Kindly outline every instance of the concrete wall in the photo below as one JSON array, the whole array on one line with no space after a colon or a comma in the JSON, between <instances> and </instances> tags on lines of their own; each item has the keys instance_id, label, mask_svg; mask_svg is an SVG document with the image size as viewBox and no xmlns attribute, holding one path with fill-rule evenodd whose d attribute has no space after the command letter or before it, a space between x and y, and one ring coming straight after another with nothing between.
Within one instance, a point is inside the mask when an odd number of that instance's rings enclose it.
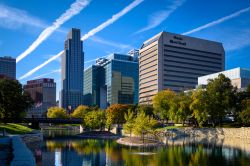
<instances>
[{"instance_id":1,"label":"concrete wall","mask_svg":"<svg viewBox=\"0 0 250 166\"><path fill-rule=\"evenodd\" d=\"M240 128L183 128L177 129L169 130L168 129L166 133L172 135L172 134L175 135L179 136L180 135L186 135L198 137L206 137L225 138L241 138L250 139L250 127L244 127Z\"/></svg>"}]
</instances>

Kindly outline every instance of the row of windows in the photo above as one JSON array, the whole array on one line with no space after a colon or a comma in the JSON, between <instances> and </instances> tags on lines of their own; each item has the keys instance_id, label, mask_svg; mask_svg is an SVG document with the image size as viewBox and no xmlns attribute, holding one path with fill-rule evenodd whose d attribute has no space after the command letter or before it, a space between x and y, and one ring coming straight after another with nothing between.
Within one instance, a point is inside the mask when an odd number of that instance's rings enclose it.
<instances>
[{"instance_id":1,"label":"row of windows","mask_svg":"<svg viewBox=\"0 0 250 166\"><path fill-rule=\"evenodd\" d=\"M156 79L152 79L154 80L150 80L139 84L141 85L154 81L158 80ZM150 77L156 76L158 74L153 74L155 75L152 75L148 77L140 79L140 81L141 83L143 79L144 80Z\"/></svg>"},{"instance_id":2,"label":"row of windows","mask_svg":"<svg viewBox=\"0 0 250 166\"><path fill-rule=\"evenodd\" d=\"M202 75L206 75L206 73L202 74L192 72L182 71L184 70L180 71L178 70L164 69L164 71L169 72L176 72L182 74L186 74L190 75L188 74L195 75L197 77L198 77Z\"/></svg>"},{"instance_id":3,"label":"row of windows","mask_svg":"<svg viewBox=\"0 0 250 166\"><path fill-rule=\"evenodd\" d=\"M215 62L207 60L199 59L192 58L188 57L182 57L184 56L181 57L173 55L168 54L164 54L165 57L170 57L180 59L193 60L191 61L204 62L211 63L221 65L221 62Z\"/></svg>"},{"instance_id":4,"label":"row of windows","mask_svg":"<svg viewBox=\"0 0 250 166\"><path fill-rule=\"evenodd\" d=\"M171 44L171 46L164 44L165 47L172 48L180 49L184 50L188 50L196 52L204 53L216 55L217 57L221 57L221 54L217 53L210 52L199 50L197 50L189 48L181 48L176 46L172 46Z\"/></svg>"},{"instance_id":5,"label":"row of windows","mask_svg":"<svg viewBox=\"0 0 250 166\"><path fill-rule=\"evenodd\" d=\"M171 50L164 49L164 52L169 52L178 54L189 55L195 57L202 58L200 57L210 59L217 60L221 61L222 57L213 57L205 55L200 54L190 53L182 51L177 50L179 51Z\"/></svg>"},{"instance_id":6,"label":"row of windows","mask_svg":"<svg viewBox=\"0 0 250 166\"><path fill-rule=\"evenodd\" d=\"M148 59L149 58L157 55L157 52L153 54L152 53L158 50L156 49L155 49L151 51L143 55L144 54L140 54L139 60L140 58L140 63ZM149 56L147 59L148 54ZM149 51L148 49L147 51ZM142 60L143 59L145 60Z\"/></svg>"},{"instance_id":7,"label":"row of windows","mask_svg":"<svg viewBox=\"0 0 250 166\"><path fill-rule=\"evenodd\" d=\"M141 64L141 62L139 67L142 68L142 67L154 62L156 62L158 61L154 59L144 64Z\"/></svg>"},{"instance_id":8,"label":"row of windows","mask_svg":"<svg viewBox=\"0 0 250 166\"><path fill-rule=\"evenodd\" d=\"M184 83L193 84L197 84L197 82L189 81L176 80L168 79L164 79L164 81L171 82L179 83L177 82Z\"/></svg>"},{"instance_id":9,"label":"row of windows","mask_svg":"<svg viewBox=\"0 0 250 166\"><path fill-rule=\"evenodd\" d=\"M146 71L144 70L146 69L140 70L140 72L139 76L141 77L142 75L146 75L153 72L157 71L157 68L155 68L142 74L141 73L142 71Z\"/></svg>"},{"instance_id":10,"label":"row of windows","mask_svg":"<svg viewBox=\"0 0 250 166\"><path fill-rule=\"evenodd\" d=\"M151 77L157 76L157 74L153 74L153 75L148 76L144 78L140 78L140 83L143 79L144 80ZM149 71L152 72L154 71ZM141 76L140 75L140 77L141 77Z\"/></svg>"},{"instance_id":11,"label":"row of windows","mask_svg":"<svg viewBox=\"0 0 250 166\"><path fill-rule=\"evenodd\" d=\"M179 87L184 88L186 86L174 84L164 84L164 86L173 87Z\"/></svg>"},{"instance_id":12,"label":"row of windows","mask_svg":"<svg viewBox=\"0 0 250 166\"><path fill-rule=\"evenodd\" d=\"M154 50L154 51L157 50L157 47L155 48L154 47L157 46L157 43L146 49L146 50L144 50L144 51L140 52L140 57L139 58L141 59L141 57L144 57L145 55L148 55L148 54L144 54L146 52L150 50ZM153 47L154 49L152 49ZM143 54L144 54L144 55Z\"/></svg>"},{"instance_id":13,"label":"row of windows","mask_svg":"<svg viewBox=\"0 0 250 166\"><path fill-rule=\"evenodd\" d=\"M214 69L209 70L197 68L194 67L196 66L190 67L178 66L174 65L166 64L168 65L164 64L165 67L172 67L179 68L183 70L184 69L191 69L201 71L212 73L218 72L218 70L212 70Z\"/></svg>"},{"instance_id":14,"label":"row of windows","mask_svg":"<svg viewBox=\"0 0 250 166\"><path fill-rule=\"evenodd\" d=\"M150 68L157 67L157 64L153 64L155 65L152 65L142 69L140 67L140 73L145 70L149 69Z\"/></svg>"},{"instance_id":15,"label":"row of windows","mask_svg":"<svg viewBox=\"0 0 250 166\"><path fill-rule=\"evenodd\" d=\"M207 65L197 64L186 62L181 62L173 60L168 60L164 59L165 62L169 62L180 63L180 65L186 64L196 66L206 67L210 68L214 68L220 70L221 68L222 67L218 67Z\"/></svg>"},{"instance_id":16,"label":"row of windows","mask_svg":"<svg viewBox=\"0 0 250 166\"><path fill-rule=\"evenodd\" d=\"M185 76L176 75L168 74L164 74L164 76L169 77L176 77L180 78L193 79L197 79L197 77L193 76L195 77Z\"/></svg>"},{"instance_id":17,"label":"row of windows","mask_svg":"<svg viewBox=\"0 0 250 166\"><path fill-rule=\"evenodd\" d=\"M153 92L154 92L158 89L152 89L154 90L150 90L138 93L141 95L142 94Z\"/></svg>"},{"instance_id":18,"label":"row of windows","mask_svg":"<svg viewBox=\"0 0 250 166\"><path fill-rule=\"evenodd\" d=\"M144 44L143 45L141 49L151 44L159 39L159 37L157 37Z\"/></svg>"},{"instance_id":19,"label":"row of windows","mask_svg":"<svg viewBox=\"0 0 250 166\"><path fill-rule=\"evenodd\" d=\"M152 87L158 86L156 85L158 84L154 84L140 88L140 90L145 89Z\"/></svg>"}]
</instances>

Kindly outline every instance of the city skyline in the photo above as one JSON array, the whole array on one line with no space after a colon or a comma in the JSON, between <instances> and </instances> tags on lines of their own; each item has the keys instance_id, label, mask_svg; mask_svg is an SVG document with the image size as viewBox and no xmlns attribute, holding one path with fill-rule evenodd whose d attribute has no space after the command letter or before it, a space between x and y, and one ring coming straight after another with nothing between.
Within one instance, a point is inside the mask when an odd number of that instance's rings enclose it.
<instances>
[{"instance_id":1,"label":"city skyline","mask_svg":"<svg viewBox=\"0 0 250 166\"><path fill-rule=\"evenodd\" d=\"M68 13L70 17L68 21L63 24L57 29L32 52L24 59L17 64L17 78L19 78L63 49L63 43L67 33L73 26L82 30L83 37L115 14L121 11L132 3L137 2L122 16L114 20L113 24L108 26L97 34L85 40L83 44L85 55L85 63L114 52L119 53L126 53L132 48L139 48L144 41L149 38L164 30L170 32L185 34L189 36L222 42L225 49L225 57L226 61L225 69L229 69L237 67L250 67L248 56L250 41L248 40L250 24L248 17L250 16L250 1L238 1L234 0L228 1L211 1L204 3L197 1L179 0L175 1L159 0L152 2L152 0L143 0L120 2L110 0L109 5L97 0L87 1L81 0L87 4L80 4L81 10L76 11ZM45 1L32 2L23 4L17 1L6 1L4 0L0 2L0 8L4 11L0 16L1 23L0 24L0 33L2 37L0 43L0 56L11 56L15 59L30 46L44 29L49 27L52 23L70 8L76 1L65 2L58 5L59 1L49 2L42 4ZM60 60L55 60L32 75L21 80L22 84L26 81L42 75L54 78L58 84L57 88L60 89ZM84 67L87 67L93 63L86 63ZM53 10L53 12L46 13L45 10ZM18 20L17 16L24 16Z\"/></svg>"}]
</instances>

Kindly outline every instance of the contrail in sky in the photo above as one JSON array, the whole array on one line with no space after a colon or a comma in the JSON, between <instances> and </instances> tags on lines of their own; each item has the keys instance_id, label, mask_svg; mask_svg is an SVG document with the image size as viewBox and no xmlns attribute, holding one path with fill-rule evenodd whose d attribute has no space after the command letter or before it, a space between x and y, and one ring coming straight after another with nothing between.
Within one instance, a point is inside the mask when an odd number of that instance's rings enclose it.
<instances>
[{"instance_id":1,"label":"contrail in sky","mask_svg":"<svg viewBox=\"0 0 250 166\"><path fill-rule=\"evenodd\" d=\"M50 74L57 73L61 72L61 69L55 69L57 70L53 70L49 72L42 74L31 79L34 80L32 79L37 79L45 76ZM111 54L104 56L94 59L86 61L83 63L87 63L95 61L100 58L104 58L110 55Z\"/></svg>"},{"instance_id":2,"label":"contrail in sky","mask_svg":"<svg viewBox=\"0 0 250 166\"><path fill-rule=\"evenodd\" d=\"M134 1L129 5L123 9L123 10L118 13L114 15L109 19L98 26L90 31L86 34L83 36L82 36L81 40L83 41L89 38L89 37L94 35L108 26L116 21L121 17L137 6L145 0L136 0Z\"/></svg>"},{"instance_id":3,"label":"contrail in sky","mask_svg":"<svg viewBox=\"0 0 250 166\"><path fill-rule=\"evenodd\" d=\"M250 9L250 7L243 9L229 15L221 18L217 20L211 22L199 27L184 33L182 33L182 35L186 35L197 32L204 29L214 26L228 20L238 16L244 13L249 11Z\"/></svg>"},{"instance_id":4,"label":"contrail in sky","mask_svg":"<svg viewBox=\"0 0 250 166\"><path fill-rule=\"evenodd\" d=\"M71 4L70 8L63 13L59 18L54 21L52 25L43 30L37 39L22 53L16 58L16 61L17 63L27 56L33 51L45 40L56 30L63 24L71 18L79 13L89 4L90 0L77 0L72 4Z\"/></svg>"},{"instance_id":5,"label":"contrail in sky","mask_svg":"<svg viewBox=\"0 0 250 166\"><path fill-rule=\"evenodd\" d=\"M28 72L19 78L21 80L29 76L31 76L31 75L45 66L49 63L61 56L64 52L65 51L62 51L60 52L56 55L46 61L33 69Z\"/></svg>"},{"instance_id":6,"label":"contrail in sky","mask_svg":"<svg viewBox=\"0 0 250 166\"><path fill-rule=\"evenodd\" d=\"M34 80L32 79L37 79L45 76L48 75L55 73L57 73L61 72L61 69L55 69L57 70L53 70L47 73L42 74L31 79Z\"/></svg>"},{"instance_id":7,"label":"contrail in sky","mask_svg":"<svg viewBox=\"0 0 250 166\"><path fill-rule=\"evenodd\" d=\"M134 8L143 2L145 0L134 0L134 1L122 10L116 14L112 16L112 17L95 28L89 31L89 32L82 36L81 40L83 41L94 35L102 30L116 21L124 15L126 14ZM21 80L30 76L35 73L35 72L39 70L49 63L61 56L61 53L62 55L64 51L62 51L60 52L43 63L31 70L30 71L19 78Z\"/></svg>"}]
</instances>

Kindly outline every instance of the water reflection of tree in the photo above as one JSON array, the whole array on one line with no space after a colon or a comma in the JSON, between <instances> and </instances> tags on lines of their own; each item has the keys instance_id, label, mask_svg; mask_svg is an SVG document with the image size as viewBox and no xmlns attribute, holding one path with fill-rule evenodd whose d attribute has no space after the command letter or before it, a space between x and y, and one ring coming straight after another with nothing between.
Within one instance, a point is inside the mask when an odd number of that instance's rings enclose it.
<instances>
[{"instance_id":1,"label":"water reflection of tree","mask_svg":"<svg viewBox=\"0 0 250 166\"><path fill-rule=\"evenodd\" d=\"M84 154L88 155L92 153L96 154L101 152L103 150L104 146L104 142L100 140L90 139L85 140L73 141L71 145L72 145L72 146L75 150L76 151L80 154Z\"/></svg>"},{"instance_id":2,"label":"water reflection of tree","mask_svg":"<svg viewBox=\"0 0 250 166\"><path fill-rule=\"evenodd\" d=\"M120 145L115 142L117 141L109 140L102 140L87 139L83 140L79 140L61 141L62 142L54 141L47 141L46 146L50 151L54 151L58 149L62 150L73 149L79 154L94 162L100 161L110 163L110 165L128 165L126 166L135 165L153 165L151 166L164 165L172 166L181 165L189 166L208 165L248 165L250 162L250 157L244 152L238 149L218 147L213 146L201 145L190 144L177 146L157 147L153 148L132 148L125 146ZM152 154L146 155L142 155L137 152L149 152Z\"/></svg>"},{"instance_id":3,"label":"water reflection of tree","mask_svg":"<svg viewBox=\"0 0 250 166\"><path fill-rule=\"evenodd\" d=\"M47 150L52 151L61 150L67 147L67 142L65 141L51 141L47 140L46 142L46 146Z\"/></svg>"}]
</instances>

